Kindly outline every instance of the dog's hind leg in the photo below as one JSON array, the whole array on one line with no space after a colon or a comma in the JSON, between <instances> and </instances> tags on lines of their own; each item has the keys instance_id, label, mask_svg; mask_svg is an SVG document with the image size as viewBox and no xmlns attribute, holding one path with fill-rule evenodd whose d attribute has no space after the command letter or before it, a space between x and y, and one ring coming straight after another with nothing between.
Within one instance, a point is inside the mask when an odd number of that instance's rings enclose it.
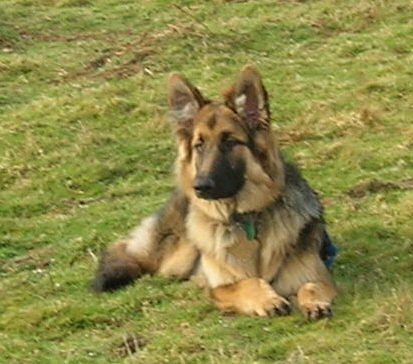
<instances>
[{"instance_id":1,"label":"dog's hind leg","mask_svg":"<svg viewBox=\"0 0 413 364\"><path fill-rule=\"evenodd\" d=\"M129 239L118 241L111 245L103 255L99 264L95 279L92 285L92 289L98 292L107 291L112 291L130 283L144 274L156 271L159 261L159 255L156 248L156 242L155 233L157 221L157 215L153 215L144 219Z\"/></svg>"}]
</instances>

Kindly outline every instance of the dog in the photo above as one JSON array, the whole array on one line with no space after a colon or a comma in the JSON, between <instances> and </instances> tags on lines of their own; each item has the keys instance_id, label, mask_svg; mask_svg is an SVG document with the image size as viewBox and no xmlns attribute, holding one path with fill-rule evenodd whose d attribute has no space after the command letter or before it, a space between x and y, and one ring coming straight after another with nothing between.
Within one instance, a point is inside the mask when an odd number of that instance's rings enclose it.
<instances>
[{"instance_id":1,"label":"dog","mask_svg":"<svg viewBox=\"0 0 413 364\"><path fill-rule=\"evenodd\" d=\"M178 73L170 74L167 81L168 99L173 128L177 144L176 175L177 185L167 202L160 211L144 219L129 238L113 243L102 256L93 285L95 291L111 291L130 283L144 274L154 274L181 279L195 278L205 287L216 306L223 311L270 317L290 314L292 305L296 305L307 318L318 319L332 316L331 304L337 292L329 272L324 262L332 245L325 228L322 206L316 193L293 165L285 161L272 129L267 93L260 75L254 66L248 65L241 70L232 86L223 92L223 101L208 100L184 77Z\"/></svg>"}]
</instances>

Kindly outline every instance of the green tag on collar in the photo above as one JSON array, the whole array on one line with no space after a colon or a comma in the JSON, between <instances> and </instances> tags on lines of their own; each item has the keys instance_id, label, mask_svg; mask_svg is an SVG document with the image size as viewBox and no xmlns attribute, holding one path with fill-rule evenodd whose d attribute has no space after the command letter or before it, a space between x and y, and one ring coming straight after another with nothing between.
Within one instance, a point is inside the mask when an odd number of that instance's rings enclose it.
<instances>
[{"instance_id":1,"label":"green tag on collar","mask_svg":"<svg viewBox=\"0 0 413 364\"><path fill-rule=\"evenodd\" d=\"M248 239L251 240L255 239L256 235L255 225L254 224L253 220L250 219L245 222L244 221L243 228L244 230Z\"/></svg>"}]
</instances>

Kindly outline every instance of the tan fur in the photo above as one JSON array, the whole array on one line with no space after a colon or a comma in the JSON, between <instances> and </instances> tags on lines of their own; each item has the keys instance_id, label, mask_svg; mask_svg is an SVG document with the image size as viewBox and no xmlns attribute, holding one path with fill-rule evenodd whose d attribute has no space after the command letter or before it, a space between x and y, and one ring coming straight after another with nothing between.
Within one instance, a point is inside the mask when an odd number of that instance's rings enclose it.
<instances>
[{"instance_id":1,"label":"tan fur","mask_svg":"<svg viewBox=\"0 0 413 364\"><path fill-rule=\"evenodd\" d=\"M199 254L197 250L194 245L190 244L184 240L180 240L164 257L160 266L158 270L159 274L168 277L172 277L184 279L189 277L194 268L194 264Z\"/></svg>"}]
</instances>

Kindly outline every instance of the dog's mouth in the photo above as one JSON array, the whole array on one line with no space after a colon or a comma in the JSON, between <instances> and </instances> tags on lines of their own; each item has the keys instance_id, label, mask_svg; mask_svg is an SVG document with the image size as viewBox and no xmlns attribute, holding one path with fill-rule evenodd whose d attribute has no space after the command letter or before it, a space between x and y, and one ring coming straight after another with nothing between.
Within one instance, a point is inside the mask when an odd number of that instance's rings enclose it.
<instances>
[{"instance_id":1,"label":"dog's mouth","mask_svg":"<svg viewBox=\"0 0 413 364\"><path fill-rule=\"evenodd\" d=\"M215 200L218 198L215 198L212 196L202 193L196 192L196 196L201 199L208 200Z\"/></svg>"},{"instance_id":2,"label":"dog's mouth","mask_svg":"<svg viewBox=\"0 0 413 364\"><path fill-rule=\"evenodd\" d=\"M216 180L212 178L208 177L197 177L194 182L193 186L195 193L195 195L199 198L207 200L216 200L229 198L233 197L240 191L244 184L244 179L236 181L239 183L230 183L230 181Z\"/></svg>"},{"instance_id":3,"label":"dog's mouth","mask_svg":"<svg viewBox=\"0 0 413 364\"><path fill-rule=\"evenodd\" d=\"M206 200L216 200L233 197L234 196L225 196L221 194L205 192L195 190L195 194L198 198Z\"/></svg>"}]
</instances>

